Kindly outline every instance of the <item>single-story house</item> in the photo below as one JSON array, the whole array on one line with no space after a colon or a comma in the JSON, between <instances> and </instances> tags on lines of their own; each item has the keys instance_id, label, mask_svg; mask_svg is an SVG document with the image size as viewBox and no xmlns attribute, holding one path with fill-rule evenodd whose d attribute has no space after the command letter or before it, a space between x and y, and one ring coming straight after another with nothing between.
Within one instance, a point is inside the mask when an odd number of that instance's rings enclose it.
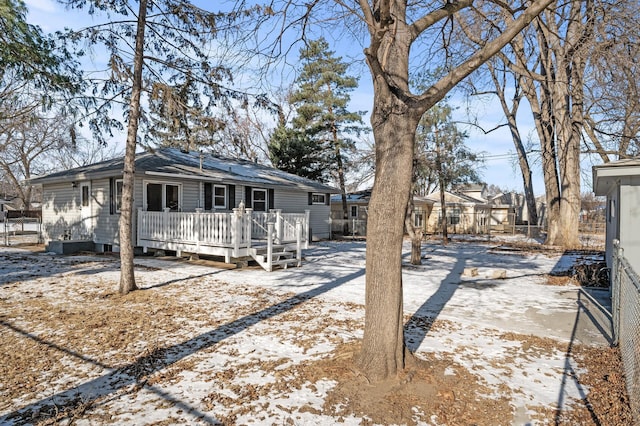
<instances>
[{"instance_id":1,"label":"single-story house","mask_svg":"<svg viewBox=\"0 0 640 426\"><path fill-rule=\"evenodd\" d=\"M503 194L492 196L487 195L486 184L471 184L455 192L445 191L445 203L448 227L448 232L455 233L486 233L490 231L506 231L514 224L515 216L515 206L505 203L511 199ZM440 191L435 191L427 196L434 204L432 213L428 220L427 231L431 233L439 232L441 228L441 210Z\"/></svg>"},{"instance_id":2,"label":"single-story house","mask_svg":"<svg viewBox=\"0 0 640 426\"><path fill-rule=\"evenodd\" d=\"M286 232L302 221L305 240L329 238L329 217L331 193L338 192L335 188L301 177L249 161L167 148L136 154L135 167L134 206L137 215L134 227L134 240L137 247L204 253L224 255L227 260L241 255L235 237L246 240L247 236L266 235L267 222L274 222L278 232ZM43 237L46 242L69 239L91 241L98 251L119 250L118 225L121 204L123 157L34 178L29 183L42 186ZM247 229L234 229L235 225L245 227L245 222L234 219L248 212ZM267 215L277 213L278 217Z\"/></svg>"},{"instance_id":3,"label":"single-story house","mask_svg":"<svg viewBox=\"0 0 640 426\"><path fill-rule=\"evenodd\" d=\"M607 196L606 219L606 259L608 267L612 267L613 253L613 241L618 240L625 256L636 273L640 273L640 233L638 229L640 225L640 158L621 160L600 165L593 167L593 186L596 196Z\"/></svg>"},{"instance_id":4,"label":"single-story house","mask_svg":"<svg viewBox=\"0 0 640 426\"><path fill-rule=\"evenodd\" d=\"M347 219L348 233L354 233L360 235L366 235L366 224L368 216L368 207L371 195L371 189L359 191L346 194L348 215ZM426 224L434 203L432 200L419 196L414 196L414 205L413 220L414 226L423 228L426 231ZM340 233L344 232L344 214L342 200L342 195L334 195L331 199L331 209L332 229L334 233Z\"/></svg>"}]
</instances>

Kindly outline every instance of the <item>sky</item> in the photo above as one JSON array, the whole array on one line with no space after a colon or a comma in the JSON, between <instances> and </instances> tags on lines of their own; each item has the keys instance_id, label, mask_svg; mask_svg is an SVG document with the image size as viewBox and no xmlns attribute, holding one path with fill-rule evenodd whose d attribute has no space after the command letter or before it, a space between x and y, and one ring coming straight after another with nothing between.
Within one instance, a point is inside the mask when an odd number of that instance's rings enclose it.
<instances>
[{"instance_id":1,"label":"sky","mask_svg":"<svg viewBox=\"0 0 640 426\"><path fill-rule=\"evenodd\" d=\"M454 119L460 123L459 127L467 132L469 136L466 143L472 151L484 154L485 163L480 172L485 183L496 185L503 189L509 190L522 191L522 178L517 164L513 143L508 129L502 128L486 134L476 127L463 124L469 122L467 111L469 108L484 129L492 129L505 121L498 102L487 99L473 101L470 107L465 103L465 99L462 95L453 93L448 103L458 108L454 110ZM30 23L40 26L44 32L53 32L67 27L74 28L95 22L95 18L81 10L67 10L61 5L52 0L25 0L29 10L28 19ZM330 47L338 55L350 58L356 58L356 65L350 72L359 78L359 86L351 95L350 110L367 111L365 122L369 123L369 115L373 102L373 89L369 73L360 54L363 47L329 39ZM537 140L527 103L523 101L520 108L519 121L522 136L526 140L531 137ZM536 195L542 195L545 191L539 161L534 160L533 166L534 191ZM99 61L100 57L94 56L92 60Z\"/></svg>"}]
</instances>

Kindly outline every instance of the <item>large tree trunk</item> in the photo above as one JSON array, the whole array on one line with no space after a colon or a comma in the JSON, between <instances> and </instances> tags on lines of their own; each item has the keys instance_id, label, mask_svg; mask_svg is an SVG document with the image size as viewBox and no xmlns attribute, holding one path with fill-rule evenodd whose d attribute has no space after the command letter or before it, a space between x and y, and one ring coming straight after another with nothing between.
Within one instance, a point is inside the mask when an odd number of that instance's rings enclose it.
<instances>
[{"instance_id":1,"label":"large tree trunk","mask_svg":"<svg viewBox=\"0 0 640 426\"><path fill-rule=\"evenodd\" d=\"M410 25L406 16L407 4L400 1L374 1L372 9L369 2L360 2L371 38L371 45L364 51L373 78L374 102L371 119L376 149L376 167L374 185L369 206L366 264L365 324L362 348L358 361L361 372L373 382L382 381L397 374L405 365L405 348L404 344L401 258L405 212L411 187L415 134L421 115L440 100L459 82L489 59L514 37L536 16L550 4L552 0L535 1L495 39L487 43L466 61L437 82L420 96L414 96L409 89L409 56L411 45L421 33L471 3L470 1L448 3L439 11L434 11Z\"/></svg>"},{"instance_id":2,"label":"large tree trunk","mask_svg":"<svg viewBox=\"0 0 640 426\"><path fill-rule=\"evenodd\" d=\"M119 225L121 271L119 292L124 295L137 288L134 271L134 248L132 235L133 213L133 197L135 174L135 156L137 135L140 112L140 102L142 86L142 76L145 28L147 7L147 0L140 0L137 24L136 43L135 47L132 91L130 102L130 109L124 160L122 204Z\"/></svg>"},{"instance_id":3,"label":"large tree trunk","mask_svg":"<svg viewBox=\"0 0 640 426\"><path fill-rule=\"evenodd\" d=\"M371 382L378 382L393 376L404 368L405 354L403 327L403 301L401 260L405 213L411 187L415 132L421 112L417 111L408 111L405 105L388 92L383 96L377 89L372 118L376 149L376 167L374 184L369 207L366 258L366 302L365 324L362 351L359 358L359 365L363 373ZM395 113L402 110L403 114Z\"/></svg>"},{"instance_id":4,"label":"large tree trunk","mask_svg":"<svg viewBox=\"0 0 640 426\"><path fill-rule=\"evenodd\" d=\"M366 307L363 345L359 363L364 374L372 381L377 382L396 375L398 371L404 368L404 348L401 256L403 237L405 209L410 193L400 188L410 188L414 133L406 129L412 126L403 123L401 116L394 116L393 121L389 119L376 134L376 175L369 208L366 256Z\"/></svg>"},{"instance_id":5,"label":"large tree trunk","mask_svg":"<svg viewBox=\"0 0 640 426\"><path fill-rule=\"evenodd\" d=\"M545 80L539 82L539 94L537 93L533 83L530 78L524 78L524 90L531 106L537 133L540 140L543 172L546 200L546 209L545 213L547 224L547 235L544 244L551 245L561 245L561 228L560 205L561 201L558 163L556 149L555 117L554 116L552 96L555 76L552 54L548 47L548 42L543 29L543 23L538 19L536 25L536 32L538 44L540 51L540 73Z\"/></svg>"}]
</instances>

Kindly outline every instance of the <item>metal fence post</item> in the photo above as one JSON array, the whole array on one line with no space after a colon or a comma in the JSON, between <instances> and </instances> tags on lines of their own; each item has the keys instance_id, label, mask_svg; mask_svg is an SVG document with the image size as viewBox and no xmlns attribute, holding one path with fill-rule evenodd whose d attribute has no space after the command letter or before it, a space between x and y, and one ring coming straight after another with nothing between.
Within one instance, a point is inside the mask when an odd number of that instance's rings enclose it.
<instances>
[{"instance_id":1,"label":"metal fence post","mask_svg":"<svg viewBox=\"0 0 640 426\"><path fill-rule=\"evenodd\" d=\"M620 284L619 273L621 264L620 260L621 252L620 244L619 240L615 239L613 241L613 258L611 274L612 309L612 316L613 344L618 346L619 342L620 311Z\"/></svg>"}]
</instances>

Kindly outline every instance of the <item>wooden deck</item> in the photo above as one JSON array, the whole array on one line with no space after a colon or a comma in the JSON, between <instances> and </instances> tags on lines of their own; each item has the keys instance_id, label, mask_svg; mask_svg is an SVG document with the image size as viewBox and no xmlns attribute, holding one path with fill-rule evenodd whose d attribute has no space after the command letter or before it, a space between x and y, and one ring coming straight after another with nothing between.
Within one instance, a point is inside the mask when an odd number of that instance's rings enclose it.
<instances>
[{"instance_id":1,"label":"wooden deck","mask_svg":"<svg viewBox=\"0 0 640 426\"><path fill-rule=\"evenodd\" d=\"M153 212L137 210L137 246L142 247L146 252L148 248L206 255L223 256L226 263L252 258L269 271L278 266L286 267L295 264L300 267L301 259L301 249L308 248L309 236L309 210L302 213L283 213L277 209L269 212L254 212L250 209L234 209L233 212L220 213L199 211L193 212Z\"/></svg>"}]
</instances>

